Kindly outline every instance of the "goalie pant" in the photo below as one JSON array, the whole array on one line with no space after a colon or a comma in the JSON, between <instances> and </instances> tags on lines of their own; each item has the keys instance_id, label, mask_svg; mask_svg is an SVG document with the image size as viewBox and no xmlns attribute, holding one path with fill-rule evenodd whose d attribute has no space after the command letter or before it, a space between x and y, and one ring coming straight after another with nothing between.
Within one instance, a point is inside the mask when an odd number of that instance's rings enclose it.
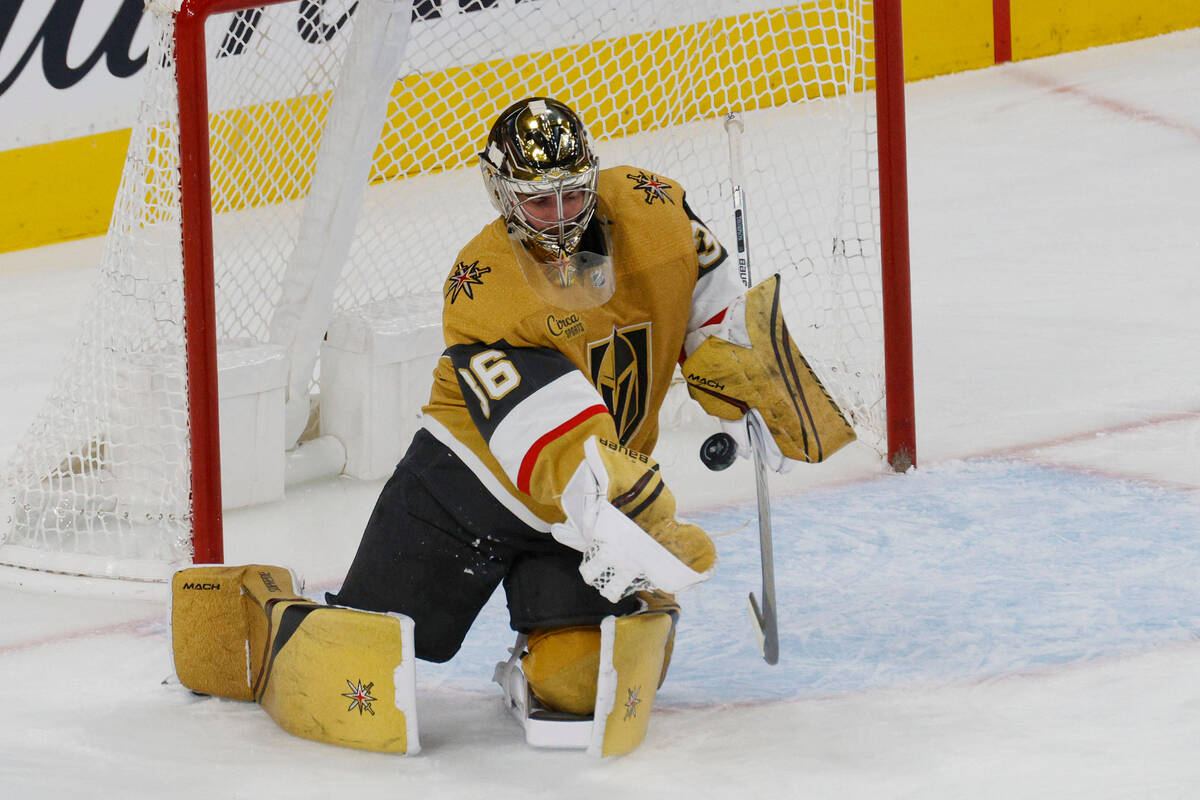
<instances>
[{"instance_id":1,"label":"goalie pant","mask_svg":"<svg viewBox=\"0 0 1200 800\"><path fill-rule=\"evenodd\" d=\"M491 473L470 468L455 450L422 429L379 498L341 592L329 597L330 602L368 610L400 612L416 621L418 657L441 662L453 656L481 608L502 580L508 597L511 625L515 630L597 624L604 616L626 614L637 608L621 598L635 589L659 587L670 592L705 578L715 562L715 549L702 529L675 520L674 500L652 459L615 443L613 419L600 404L598 413L573 414L579 424L558 428L552 441L540 448L537 469L560 462L574 463L561 495L567 523L553 525L554 538L528 524L500 502L482 479ZM493 443L514 419L535 421L544 417L536 410L557 403L597 408L599 395L562 354L542 349L517 348L492 351L517 374L514 389L490 409L492 415L478 426ZM451 358L467 360L482 346L451 348ZM604 541L595 537L603 527ZM593 428L607 437L590 434Z\"/></svg>"},{"instance_id":2,"label":"goalie pant","mask_svg":"<svg viewBox=\"0 0 1200 800\"><path fill-rule=\"evenodd\" d=\"M580 554L526 524L498 502L460 458L427 430L421 430L382 491L340 592L326 595L329 603L376 611L399 611L415 620L416 657L435 662L446 662L456 653L482 607L503 581L512 629L526 634L542 628L597 624L607 615L629 615L640 607L634 596L613 604L581 580L578 570Z\"/></svg>"}]
</instances>

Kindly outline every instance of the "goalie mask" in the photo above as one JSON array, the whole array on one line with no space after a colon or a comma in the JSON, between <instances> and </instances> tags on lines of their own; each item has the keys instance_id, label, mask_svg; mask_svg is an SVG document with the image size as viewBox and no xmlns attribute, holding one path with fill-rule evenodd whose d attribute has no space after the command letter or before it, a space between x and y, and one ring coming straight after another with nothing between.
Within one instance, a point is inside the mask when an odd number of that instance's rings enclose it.
<instances>
[{"instance_id":1,"label":"goalie mask","mask_svg":"<svg viewBox=\"0 0 1200 800\"><path fill-rule=\"evenodd\" d=\"M481 171L492 204L505 220L516 257L530 286L544 300L564 309L582 309L602 304L611 297L614 289L611 240L608 234L610 216L599 207L597 189L598 165L585 127L576 112L554 99L535 97L519 101L502 112L490 130L485 149L479 154Z\"/></svg>"}]
</instances>

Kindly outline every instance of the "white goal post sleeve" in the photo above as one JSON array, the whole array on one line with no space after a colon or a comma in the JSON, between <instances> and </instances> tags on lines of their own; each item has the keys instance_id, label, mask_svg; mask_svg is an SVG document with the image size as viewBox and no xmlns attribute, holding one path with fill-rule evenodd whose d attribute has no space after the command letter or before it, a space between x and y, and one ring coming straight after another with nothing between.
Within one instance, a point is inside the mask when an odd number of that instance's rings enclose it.
<instances>
[{"instance_id":1,"label":"white goal post sleeve","mask_svg":"<svg viewBox=\"0 0 1200 800\"><path fill-rule=\"evenodd\" d=\"M406 53L411 21L412 0L393 0L387 3L361 3L348 57L336 84L332 106L302 218L299 235L283 281L283 295L270 323L270 341L287 348L290 368L285 416L285 447L293 448L307 425L310 411L309 391L321 341L327 329L341 269L352 242L374 155L388 113L388 99Z\"/></svg>"}]
</instances>

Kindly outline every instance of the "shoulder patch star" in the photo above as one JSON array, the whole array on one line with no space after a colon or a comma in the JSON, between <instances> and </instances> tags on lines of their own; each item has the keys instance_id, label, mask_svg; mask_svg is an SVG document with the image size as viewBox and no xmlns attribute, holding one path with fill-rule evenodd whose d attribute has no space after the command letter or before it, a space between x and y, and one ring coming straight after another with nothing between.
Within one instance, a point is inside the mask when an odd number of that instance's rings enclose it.
<instances>
[{"instance_id":1,"label":"shoulder patch star","mask_svg":"<svg viewBox=\"0 0 1200 800\"><path fill-rule=\"evenodd\" d=\"M474 299L473 286L483 284L482 276L490 272L491 267L478 267L478 260L468 265L464 262L459 263L448 280L444 296L449 298L452 305L460 294L465 294L470 299Z\"/></svg>"},{"instance_id":2,"label":"shoulder patch star","mask_svg":"<svg viewBox=\"0 0 1200 800\"><path fill-rule=\"evenodd\" d=\"M669 202L674 206L674 201L665 190L675 188L654 174L648 174L643 171L633 174L627 174L626 177L634 182L633 191L645 191L644 201L648 204L653 204L656 199L664 204Z\"/></svg>"}]
</instances>

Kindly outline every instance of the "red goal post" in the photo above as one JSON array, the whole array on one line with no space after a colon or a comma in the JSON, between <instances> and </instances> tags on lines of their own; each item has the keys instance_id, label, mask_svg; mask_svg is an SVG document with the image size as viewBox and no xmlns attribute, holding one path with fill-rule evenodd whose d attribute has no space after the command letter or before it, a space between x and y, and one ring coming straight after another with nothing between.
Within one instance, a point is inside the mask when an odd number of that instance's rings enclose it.
<instances>
[{"instance_id":1,"label":"red goal post","mask_svg":"<svg viewBox=\"0 0 1200 800\"><path fill-rule=\"evenodd\" d=\"M123 180L103 268L130 306L97 306L106 344L104 359L131 342L117 366L87 367L56 393L61 410L43 413L15 470L12 532L0 535L0 564L6 550L81 551L84 564L66 571L120 573L114 561L221 562L224 556L218 350L225 341L283 343L290 370L287 446L295 446L308 418L317 351L333 313L386 303L425 322L435 310L453 251L483 220L465 212L487 206L473 172L475 151L497 111L524 93L553 94L581 109L606 164L635 163L681 180L693 207L729 243L728 171L720 119L731 110L744 114L750 158L746 190L754 208L757 273L784 271L793 333L860 432L896 470L916 463L909 293L900 0L814 0L797 4L764 0L366 0L150 0L149 11L168 21L151 72L170 68L172 92L149 88L140 123ZM174 426L169 433L111 435L117 412L91 409L70 392L114 380L119 384L184 387L126 424ZM143 335L110 335L107 326L132 324L145 305L154 322ZM338 233L319 241L304 237L307 222L336 218ZM135 452L167 461L132 471L112 454ZM399 252L415 262L382 276L370 266ZM127 361L145 362L148 353L166 364L130 380ZM297 294L321 300L294 313L279 312ZM178 362L160 338L183 330ZM57 433L90 413L101 418L66 436ZM156 280L178 259L179 277ZM289 287L294 272L312 283ZM134 274L115 276L131 261Z\"/></svg>"},{"instance_id":2,"label":"red goal post","mask_svg":"<svg viewBox=\"0 0 1200 800\"><path fill-rule=\"evenodd\" d=\"M883 311L887 409L887 461L896 471L905 471L917 463L916 444L910 276L903 40L901 0L875 0L876 111L877 115L881 241L882 305Z\"/></svg>"}]
</instances>

